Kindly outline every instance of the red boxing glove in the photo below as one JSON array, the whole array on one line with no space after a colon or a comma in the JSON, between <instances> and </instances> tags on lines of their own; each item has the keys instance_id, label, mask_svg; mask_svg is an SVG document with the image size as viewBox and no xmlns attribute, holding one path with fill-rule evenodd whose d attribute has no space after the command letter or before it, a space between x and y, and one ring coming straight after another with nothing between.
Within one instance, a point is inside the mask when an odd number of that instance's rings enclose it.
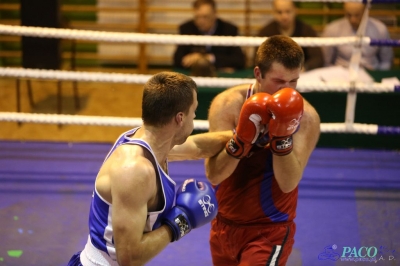
<instances>
[{"instance_id":1,"label":"red boxing glove","mask_svg":"<svg viewBox=\"0 0 400 266\"><path fill-rule=\"evenodd\" d=\"M289 154L293 148L293 142L292 135L296 132L303 114L303 98L297 91L291 88L285 88L276 92L269 98L268 105L268 110L271 115L271 119L269 124L270 146L271 153L282 156Z\"/></svg>"},{"instance_id":2,"label":"red boxing glove","mask_svg":"<svg viewBox=\"0 0 400 266\"><path fill-rule=\"evenodd\" d=\"M246 100L242 107L239 118L238 124L231 140L227 142L226 147L227 153L234 157L239 159L247 156L252 146L257 140L261 133L263 133L266 125L269 121L270 115L267 109L268 100L271 98L271 95L267 93L257 93L252 96Z\"/></svg>"}]
</instances>

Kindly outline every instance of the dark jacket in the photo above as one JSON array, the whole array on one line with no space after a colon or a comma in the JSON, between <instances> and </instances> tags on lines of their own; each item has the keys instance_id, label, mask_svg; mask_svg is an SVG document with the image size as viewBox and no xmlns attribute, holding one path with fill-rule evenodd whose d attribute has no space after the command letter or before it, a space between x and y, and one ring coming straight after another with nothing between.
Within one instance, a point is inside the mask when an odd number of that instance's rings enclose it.
<instances>
[{"instance_id":1,"label":"dark jacket","mask_svg":"<svg viewBox=\"0 0 400 266\"><path fill-rule=\"evenodd\" d=\"M211 46L209 51L206 50L206 46L179 45L176 50L174 54L174 67L183 68L181 63L184 56L193 52L210 53L215 56L215 62L214 64L217 69L220 68L231 67L237 69L241 69L245 67L245 56L242 50L239 46ZM238 29L235 25L217 18L217 26L215 32L212 36L238 36ZM193 20L191 20L179 26L179 34L184 35L203 35L198 29L195 24Z\"/></svg>"},{"instance_id":2,"label":"dark jacket","mask_svg":"<svg viewBox=\"0 0 400 266\"><path fill-rule=\"evenodd\" d=\"M305 57L305 62L304 64L305 70L309 70L325 66L324 65L324 60L322 50L320 47L302 47ZM316 33L311 26L308 25L297 19L296 18L295 24L295 28L293 33L291 37L318 37ZM272 22L268 24L260 30L258 36L262 37L266 36L267 37L275 35L280 35L279 26L276 21L272 21Z\"/></svg>"}]
</instances>

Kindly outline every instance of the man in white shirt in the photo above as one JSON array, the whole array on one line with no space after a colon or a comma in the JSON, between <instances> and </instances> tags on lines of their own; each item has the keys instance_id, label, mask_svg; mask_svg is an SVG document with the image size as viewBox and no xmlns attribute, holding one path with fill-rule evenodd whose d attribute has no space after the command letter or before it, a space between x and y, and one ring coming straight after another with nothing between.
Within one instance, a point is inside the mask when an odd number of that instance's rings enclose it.
<instances>
[{"instance_id":1,"label":"man in white shirt","mask_svg":"<svg viewBox=\"0 0 400 266\"><path fill-rule=\"evenodd\" d=\"M348 2L344 4L345 17L333 21L326 26L321 37L336 37L355 36L362 19L366 7L363 3ZM370 70L388 70L391 68L393 59L393 49L389 46L370 46L364 44L361 49L362 51L362 56L360 64L363 67ZM347 45L331 46L324 46L323 48L325 64L326 66L339 65L348 67L351 57L353 49L353 44L345 44ZM387 27L380 21L370 17L367 22L366 30L364 36L370 37L372 39L391 39Z\"/></svg>"}]
</instances>

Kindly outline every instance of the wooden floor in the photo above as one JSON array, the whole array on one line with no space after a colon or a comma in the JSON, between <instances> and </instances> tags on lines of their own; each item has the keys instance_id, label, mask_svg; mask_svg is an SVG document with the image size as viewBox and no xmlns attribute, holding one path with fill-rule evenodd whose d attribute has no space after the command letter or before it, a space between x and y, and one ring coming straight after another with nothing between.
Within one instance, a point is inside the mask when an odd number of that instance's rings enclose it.
<instances>
[{"instance_id":1,"label":"wooden floor","mask_svg":"<svg viewBox=\"0 0 400 266\"><path fill-rule=\"evenodd\" d=\"M74 102L72 82L62 82L62 114L73 114L91 116L141 117L141 110L142 84L105 83L83 82L78 83L80 109L76 110ZM64 125L48 124L8 122L0 121L0 140L22 140L71 141L85 142L89 141L100 142L113 142L121 132L129 128L121 127L77 125ZM57 82L53 81L47 81L31 80L32 87L34 106L30 106L28 96L27 81L23 80L21 83L21 113L57 114ZM0 112L17 112L16 79L12 78L0 78ZM128 72L133 73L134 70L113 70L107 73L120 71L121 73ZM158 70L153 70L148 74L152 74L166 69L160 69ZM96 69L97 72L107 72L107 69Z\"/></svg>"}]
</instances>

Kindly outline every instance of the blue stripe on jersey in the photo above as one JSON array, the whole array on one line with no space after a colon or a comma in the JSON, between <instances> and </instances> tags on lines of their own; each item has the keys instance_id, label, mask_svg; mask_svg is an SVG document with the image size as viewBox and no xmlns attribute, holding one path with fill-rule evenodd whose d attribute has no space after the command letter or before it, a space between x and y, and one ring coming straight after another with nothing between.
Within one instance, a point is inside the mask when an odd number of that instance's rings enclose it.
<instances>
[{"instance_id":1,"label":"blue stripe on jersey","mask_svg":"<svg viewBox=\"0 0 400 266\"><path fill-rule=\"evenodd\" d=\"M264 176L261 185L261 203L264 214L274 222L283 222L288 220L289 216L288 214L280 212L276 207L273 200L272 195L272 186L273 174L272 170L271 171L264 172ZM268 168L272 169L272 156L267 162L267 164L269 164Z\"/></svg>"},{"instance_id":2,"label":"blue stripe on jersey","mask_svg":"<svg viewBox=\"0 0 400 266\"><path fill-rule=\"evenodd\" d=\"M96 191L93 193L92 202L90 207L89 226L90 234L93 244L95 247L108 253L106 247L106 242L104 238L106 228L108 224L109 207L110 205L100 198Z\"/></svg>"},{"instance_id":3,"label":"blue stripe on jersey","mask_svg":"<svg viewBox=\"0 0 400 266\"><path fill-rule=\"evenodd\" d=\"M251 96L252 96L254 92L253 88L254 84L250 84L246 94L246 100Z\"/></svg>"}]
</instances>

